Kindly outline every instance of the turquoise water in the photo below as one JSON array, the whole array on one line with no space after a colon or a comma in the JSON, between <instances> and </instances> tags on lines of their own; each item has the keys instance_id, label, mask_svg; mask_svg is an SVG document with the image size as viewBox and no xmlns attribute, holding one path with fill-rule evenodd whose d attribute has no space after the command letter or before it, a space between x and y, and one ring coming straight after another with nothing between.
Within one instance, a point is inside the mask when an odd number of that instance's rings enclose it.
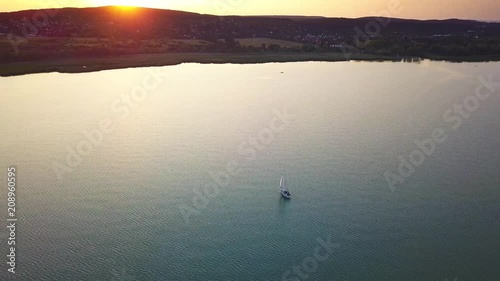
<instances>
[{"instance_id":1,"label":"turquoise water","mask_svg":"<svg viewBox=\"0 0 500 281\"><path fill-rule=\"evenodd\" d=\"M3 262L0 280L386 280L498 280L500 276L500 125L500 87L496 86L488 98L481 100L456 129L458 113L451 113L452 121L443 119L443 114L467 99L470 103L482 76L499 82L500 63L458 64L425 61L421 63L297 63L246 65L209 65L187 64L169 67L128 69L81 74L40 74L0 79L0 90L1 182L6 183L7 166L16 165L18 172L18 259L16 275L8 274ZM417 148L415 142L431 138L435 129L442 129L446 137L415 171L392 189L383 174L389 171L398 175L399 156L406 158ZM286 176L293 199L285 202L279 195L279 178ZM327 258L318 260L314 253L320 244L319 238L336 246L319 251ZM66 158L80 148L79 163L72 168ZM1 254L7 256L6 232L3 226ZM92 144L82 131L100 131ZM220 174L223 187L216 188L212 174ZM1 190L1 200L6 200L6 187ZM102 122L112 126L105 131L100 128ZM300 265L301 273L292 268ZM203 194L206 185L209 197Z\"/></svg>"}]
</instances>

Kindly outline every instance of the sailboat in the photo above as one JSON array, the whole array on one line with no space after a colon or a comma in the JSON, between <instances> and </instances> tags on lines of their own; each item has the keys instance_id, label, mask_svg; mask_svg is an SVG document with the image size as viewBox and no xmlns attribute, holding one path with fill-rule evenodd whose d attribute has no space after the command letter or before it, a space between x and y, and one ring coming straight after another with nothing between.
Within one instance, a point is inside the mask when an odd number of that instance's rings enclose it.
<instances>
[{"instance_id":1,"label":"sailboat","mask_svg":"<svg viewBox=\"0 0 500 281\"><path fill-rule=\"evenodd\" d=\"M287 199L291 199L291 195L289 191L284 177L281 177L280 184L280 191L282 196Z\"/></svg>"}]
</instances>

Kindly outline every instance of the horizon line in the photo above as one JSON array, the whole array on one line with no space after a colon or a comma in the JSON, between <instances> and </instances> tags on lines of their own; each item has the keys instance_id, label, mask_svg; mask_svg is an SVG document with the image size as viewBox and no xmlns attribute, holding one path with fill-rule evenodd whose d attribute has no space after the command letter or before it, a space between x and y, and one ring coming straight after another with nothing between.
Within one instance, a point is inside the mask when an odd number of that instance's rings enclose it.
<instances>
[{"instance_id":1,"label":"horizon line","mask_svg":"<svg viewBox=\"0 0 500 281\"><path fill-rule=\"evenodd\" d=\"M500 19L493 20L491 19L478 19L456 18L408 18L386 17L378 15L369 15L357 17L332 16L318 15L312 15L268 14L231 14L223 15L203 13L193 11L183 10L179 10L163 8L153 7L140 6L120 5L105 5L103 6L93 6L79 7L71 6L55 8L37 8L20 10L4 11L0 11L0 14L5 13L13 13L31 11L61 9L77 9L100 8L104 8L117 7L115 8L125 7L143 9L149 9L169 11L174 11L190 13L202 15L207 15L223 17L229 17L233 16L238 17L295 17L333 19L352 19L375 18L385 18L405 20L426 21L442 21L453 20L472 21L492 23L500 23Z\"/></svg>"}]
</instances>

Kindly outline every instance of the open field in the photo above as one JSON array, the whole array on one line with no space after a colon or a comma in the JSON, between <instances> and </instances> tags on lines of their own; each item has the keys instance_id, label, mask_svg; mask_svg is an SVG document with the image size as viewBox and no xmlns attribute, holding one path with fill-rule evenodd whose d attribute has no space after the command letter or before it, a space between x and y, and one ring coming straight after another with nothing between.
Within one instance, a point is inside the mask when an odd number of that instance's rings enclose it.
<instances>
[{"instance_id":1,"label":"open field","mask_svg":"<svg viewBox=\"0 0 500 281\"><path fill-rule=\"evenodd\" d=\"M300 48L304 44L300 43L291 41L280 40L267 38L239 38L234 40L238 42L242 45L240 46L244 46L261 47L263 43L267 46L268 46L272 44L280 45L281 47L290 48Z\"/></svg>"},{"instance_id":2,"label":"open field","mask_svg":"<svg viewBox=\"0 0 500 281\"><path fill-rule=\"evenodd\" d=\"M163 38L143 40L134 40L130 39L124 40L108 38L65 37L28 37L19 39L14 43L20 53L50 52L54 53L75 52L85 52L96 48L103 49L120 51L141 52L145 53L150 52L163 52L181 50L187 49L193 51L201 50L212 43L202 40L178 39ZM0 38L0 53L6 53L14 51L13 45L5 35Z\"/></svg>"},{"instance_id":3,"label":"open field","mask_svg":"<svg viewBox=\"0 0 500 281\"><path fill-rule=\"evenodd\" d=\"M61 48L88 47L128 47L136 45L141 45L159 48L166 48L180 46L184 45L189 46L205 46L211 44L211 42L195 39L178 39L164 38L141 40L135 40L131 39L125 40L105 38L69 37L29 37L17 41L19 48L28 50L34 48L48 48L57 47ZM263 43L267 46L275 44L285 48L299 48L304 44L297 42L267 38L239 38L234 40L238 42L243 46L261 47ZM0 36L0 50L5 51L12 51L12 45L7 36Z\"/></svg>"}]
</instances>

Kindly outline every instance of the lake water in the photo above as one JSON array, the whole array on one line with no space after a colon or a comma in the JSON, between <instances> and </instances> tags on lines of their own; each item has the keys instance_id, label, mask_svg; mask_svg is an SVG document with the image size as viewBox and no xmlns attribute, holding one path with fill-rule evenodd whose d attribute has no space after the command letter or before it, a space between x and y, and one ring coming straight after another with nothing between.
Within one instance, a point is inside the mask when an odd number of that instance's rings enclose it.
<instances>
[{"instance_id":1,"label":"lake water","mask_svg":"<svg viewBox=\"0 0 500 281\"><path fill-rule=\"evenodd\" d=\"M249 65L208 65L188 64L166 67L128 69L79 74L40 74L0 79L0 152L2 217L6 219L7 167L14 164L17 169L17 244L15 276L7 272L7 229L2 227L0 280L344 280L416 281L423 280L500 280L500 86L481 86L481 79L500 81L500 63L472 63L458 64L425 61L420 63L345 62L331 63L292 63ZM288 202L279 198L279 177L286 176L293 198ZM427 145L419 153L416 141ZM401 174L397 167L406 162Z\"/></svg>"}]
</instances>

